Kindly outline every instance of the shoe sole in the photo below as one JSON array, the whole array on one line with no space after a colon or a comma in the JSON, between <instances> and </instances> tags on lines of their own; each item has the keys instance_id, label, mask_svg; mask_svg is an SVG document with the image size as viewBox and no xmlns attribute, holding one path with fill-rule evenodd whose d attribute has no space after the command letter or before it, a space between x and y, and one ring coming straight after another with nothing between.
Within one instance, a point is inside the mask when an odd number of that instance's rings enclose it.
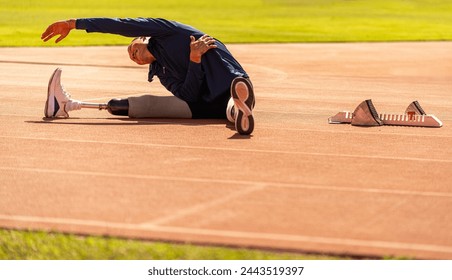
<instances>
[{"instance_id":1,"label":"shoe sole","mask_svg":"<svg viewBox=\"0 0 452 280\"><path fill-rule=\"evenodd\" d=\"M55 97L51 98L50 99L50 94L51 90L52 82L57 72L61 71L60 67L59 69L58 67L53 73L51 77L50 78L48 85L47 98L44 111L45 117L50 118L54 118L55 116ZM49 108L53 108L54 109L50 112L49 113Z\"/></svg>"},{"instance_id":2,"label":"shoe sole","mask_svg":"<svg viewBox=\"0 0 452 280\"><path fill-rule=\"evenodd\" d=\"M252 114L252 108L254 104L255 99L252 85L247 79L240 77L233 79L231 87L231 95L234 101L234 104L237 111L235 121L235 126L238 133L242 135L248 135L252 133L254 129L254 118Z\"/></svg>"}]
</instances>

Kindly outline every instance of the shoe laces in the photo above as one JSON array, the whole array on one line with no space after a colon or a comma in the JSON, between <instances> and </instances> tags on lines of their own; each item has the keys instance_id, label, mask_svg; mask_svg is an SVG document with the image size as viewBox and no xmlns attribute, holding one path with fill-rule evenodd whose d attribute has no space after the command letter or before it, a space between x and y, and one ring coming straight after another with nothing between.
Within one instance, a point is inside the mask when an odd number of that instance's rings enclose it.
<instances>
[{"instance_id":1,"label":"shoe laces","mask_svg":"<svg viewBox=\"0 0 452 280\"><path fill-rule=\"evenodd\" d=\"M61 88L64 95L69 99L71 99L71 97L70 93L68 93L63 85L61 85Z\"/></svg>"}]
</instances>

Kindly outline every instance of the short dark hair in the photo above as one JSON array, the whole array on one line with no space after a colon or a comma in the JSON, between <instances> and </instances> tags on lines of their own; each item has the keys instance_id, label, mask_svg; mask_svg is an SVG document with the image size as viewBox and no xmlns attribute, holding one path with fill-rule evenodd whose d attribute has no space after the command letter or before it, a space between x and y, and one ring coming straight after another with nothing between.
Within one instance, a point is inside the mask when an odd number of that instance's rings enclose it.
<instances>
[{"instance_id":1,"label":"short dark hair","mask_svg":"<svg viewBox=\"0 0 452 280\"><path fill-rule=\"evenodd\" d=\"M138 39L144 38L145 39L149 37L146 36L141 36L137 37L134 37L136 38L132 39L131 43Z\"/></svg>"}]
</instances>

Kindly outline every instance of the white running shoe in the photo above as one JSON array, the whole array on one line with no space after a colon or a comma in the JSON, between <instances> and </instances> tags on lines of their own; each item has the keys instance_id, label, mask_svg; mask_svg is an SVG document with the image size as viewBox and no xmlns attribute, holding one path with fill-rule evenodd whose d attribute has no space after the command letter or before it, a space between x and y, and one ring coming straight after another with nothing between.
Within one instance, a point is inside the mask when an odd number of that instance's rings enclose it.
<instances>
[{"instance_id":1,"label":"white running shoe","mask_svg":"<svg viewBox=\"0 0 452 280\"><path fill-rule=\"evenodd\" d=\"M231 96L234 102L233 114L235 121L235 126L238 133L242 135L248 135L252 133L254 129L254 118L252 112L255 104L255 100L252 83L248 79L241 77L237 77L232 81L231 88Z\"/></svg>"},{"instance_id":2,"label":"white running shoe","mask_svg":"<svg viewBox=\"0 0 452 280\"><path fill-rule=\"evenodd\" d=\"M66 92L61 84L61 76L62 70L61 68L57 68L52 75L49 81L48 88L48 93L44 113L47 118L51 118L62 117L69 118L68 111L81 109L81 105L79 101L71 99L70 95Z\"/></svg>"}]
</instances>

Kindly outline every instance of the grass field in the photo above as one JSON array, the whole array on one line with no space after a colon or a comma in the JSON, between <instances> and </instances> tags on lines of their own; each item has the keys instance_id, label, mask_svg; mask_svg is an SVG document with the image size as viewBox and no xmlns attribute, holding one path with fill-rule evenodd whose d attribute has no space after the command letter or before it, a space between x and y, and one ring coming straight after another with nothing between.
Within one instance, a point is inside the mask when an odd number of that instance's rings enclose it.
<instances>
[{"instance_id":1,"label":"grass field","mask_svg":"<svg viewBox=\"0 0 452 280\"><path fill-rule=\"evenodd\" d=\"M334 42L379 41L433 40L452 40L452 1L432 0L316 0L220 0L216 1L208 0L131 0L125 1L111 0L98 0L94 1L80 0L55 1L49 0L20 0L16 1L0 0L0 46L43 46L39 36L50 23L62 19L88 17L162 17L179 21L195 26L227 43L236 42L254 43L259 42ZM76 31L60 44L65 45L111 45L126 44L131 40L118 36L111 36L103 34L91 34L87 36L83 31ZM50 46L55 44L44 44Z\"/></svg>"},{"instance_id":2,"label":"grass field","mask_svg":"<svg viewBox=\"0 0 452 280\"><path fill-rule=\"evenodd\" d=\"M88 237L51 233L8 230L0 230L0 260L158 260L162 259L167 260L282 260L305 259L335 259L334 257L271 252L259 250L236 249L216 247L198 246L187 244L176 244L156 242L146 242L114 238Z\"/></svg>"}]
</instances>

